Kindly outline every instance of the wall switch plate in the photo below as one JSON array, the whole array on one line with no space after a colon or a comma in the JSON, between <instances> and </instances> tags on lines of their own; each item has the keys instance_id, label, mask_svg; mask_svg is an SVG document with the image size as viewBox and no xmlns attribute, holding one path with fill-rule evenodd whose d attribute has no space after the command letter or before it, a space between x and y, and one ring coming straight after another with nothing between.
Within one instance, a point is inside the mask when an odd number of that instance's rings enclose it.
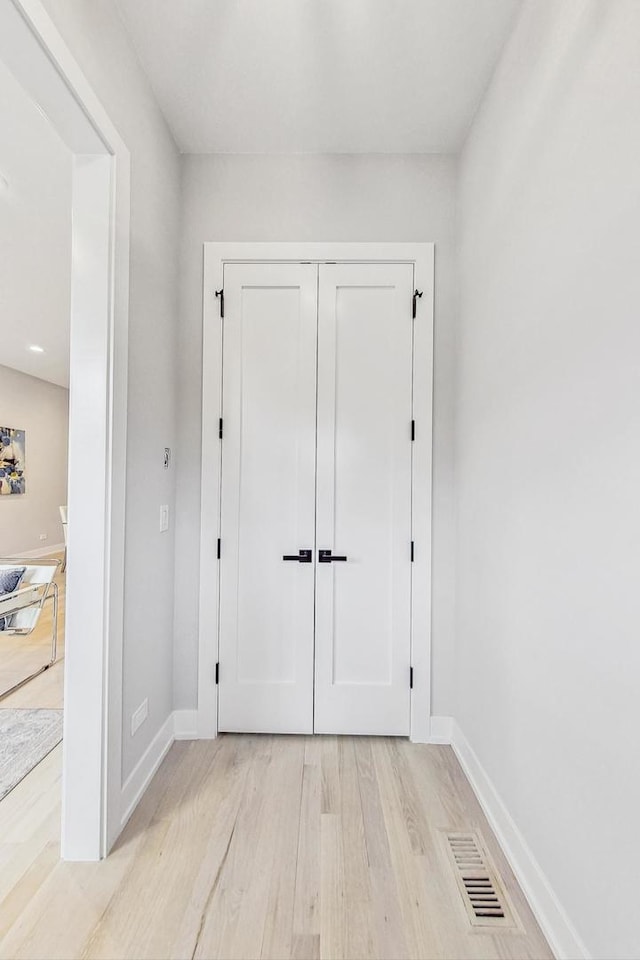
<instances>
[{"instance_id":1,"label":"wall switch plate","mask_svg":"<svg viewBox=\"0 0 640 960\"><path fill-rule=\"evenodd\" d=\"M160 508L160 532L164 532L168 531L169 527L169 505L164 504Z\"/></svg>"},{"instance_id":2,"label":"wall switch plate","mask_svg":"<svg viewBox=\"0 0 640 960\"><path fill-rule=\"evenodd\" d=\"M137 731L147 718L148 714L148 699L146 698L131 716L131 736L134 736Z\"/></svg>"},{"instance_id":3,"label":"wall switch plate","mask_svg":"<svg viewBox=\"0 0 640 960\"><path fill-rule=\"evenodd\" d=\"M39 535L39 540L42 541L43 541L47 540L47 534L44 533Z\"/></svg>"}]
</instances>

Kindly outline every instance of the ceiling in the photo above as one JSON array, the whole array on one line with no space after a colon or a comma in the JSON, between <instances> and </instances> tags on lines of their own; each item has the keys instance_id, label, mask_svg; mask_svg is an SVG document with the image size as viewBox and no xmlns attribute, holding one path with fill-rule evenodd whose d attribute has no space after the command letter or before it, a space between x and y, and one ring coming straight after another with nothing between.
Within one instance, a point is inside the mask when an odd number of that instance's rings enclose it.
<instances>
[{"instance_id":1,"label":"ceiling","mask_svg":"<svg viewBox=\"0 0 640 960\"><path fill-rule=\"evenodd\" d=\"M0 60L0 364L64 386L69 383L69 333L71 254L71 155L45 117L30 99L4 64ZM31 346L41 347L43 352L32 352Z\"/></svg>"},{"instance_id":2,"label":"ceiling","mask_svg":"<svg viewBox=\"0 0 640 960\"><path fill-rule=\"evenodd\" d=\"M121 15L182 153L420 153L459 152L520 4L520 0L179 0L117 0Z\"/></svg>"}]
</instances>

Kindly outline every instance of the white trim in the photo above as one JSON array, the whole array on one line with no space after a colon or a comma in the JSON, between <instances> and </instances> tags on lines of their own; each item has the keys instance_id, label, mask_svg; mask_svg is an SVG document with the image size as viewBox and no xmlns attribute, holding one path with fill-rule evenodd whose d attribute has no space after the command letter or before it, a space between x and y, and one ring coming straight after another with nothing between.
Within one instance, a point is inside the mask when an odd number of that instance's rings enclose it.
<instances>
[{"instance_id":1,"label":"white trim","mask_svg":"<svg viewBox=\"0 0 640 960\"><path fill-rule=\"evenodd\" d=\"M175 740L193 740L198 739L197 722L197 710L177 710L173 712L174 724L174 734Z\"/></svg>"},{"instance_id":2,"label":"white trim","mask_svg":"<svg viewBox=\"0 0 640 960\"><path fill-rule=\"evenodd\" d=\"M198 734L203 739L217 736L217 688L215 682L215 666L218 656L218 566L216 544L219 535L220 447L218 428L221 406L222 359L222 327L214 291L223 286L223 267L225 262L408 262L414 264L414 283L424 294L417 302L417 315L414 328L414 417L416 421L416 437L413 449L413 530L415 545L415 559L412 566L412 663L414 670L414 684L411 697L411 739L415 742L429 742L431 683L431 574L433 337L434 317L434 243L215 243L204 243L202 446L200 557L198 704Z\"/></svg>"},{"instance_id":3,"label":"white trim","mask_svg":"<svg viewBox=\"0 0 640 960\"><path fill-rule=\"evenodd\" d=\"M473 749L455 720L453 726L452 746L464 772L519 883L542 930L558 960L590 960L590 955L571 922L547 878Z\"/></svg>"},{"instance_id":4,"label":"white trim","mask_svg":"<svg viewBox=\"0 0 640 960\"><path fill-rule=\"evenodd\" d=\"M56 553L63 552L65 548L65 543L61 543L48 546L45 548L29 551L24 551L10 555L7 559L12 559L17 558L21 559L42 558L48 557Z\"/></svg>"},{"instance_id":5,"label":"white trim","mask_svg":"<svg viewBox=\"0 0 640 960\"><path fill-rule=\"evenodd\" d=\"M62 855L65 859L93 860L105 855L120 831L122 790L121 761L123 620L127 397L130 159L128 150L40 0L0 0L0 54L34 102L41 108L73 155L73 245L69 454L70 507L69 542L65 669L65 724L63 748Z\"/></svg>"},{"instance_id":6,"label":"white trim","mask_svg":"<svg viewBox=\"0 0 640 960\"><path fill-rule=\"evenodd\" d=\"M432 468L434 324L434 270L435 244L401 245L407 254L413 246L414 254L414 286L424 293L417 301L417 315L414 324L414 357L413 398L416 427L412 465L412 522L415 556L412 565L412 661L414 682L411 700L411 741L423 743L428 740L430 732L432 661L431 657L432 551Z\"/></svg>"},{"instance_id":7,"label":"white trim","mask_svg":"<svg viewBox=\"0 0 640 960\"><path fill-rule=\"evenodd\" d=\"M430 719L430 733L428 742L432 744L451 744L453 731L453 718L449 716L432 716Z\"/></svg>"},{"instance_id":8,"label":"white trim","mask_svg":"<svg viewBox=\"0 0 640 960\"><path fill-rule=\"evenodd\" d=\"M196 721L198 712L194 710L177 710L170 714L127 779L122 789L122 813L120 826L121 830L127 823L174 742L197 739Z\"/></svg>"},{"instance_id":9,"label":"white trim","mask_svg":"<svg viewBox=\"0 0 640 960\"><path fill-rule=\"evenodd\" d=\"M131 816L174 741L174 715L170 714L125 782L122 789L122 810L120 827L123 828Z\"/></svg>"}]
</instances>

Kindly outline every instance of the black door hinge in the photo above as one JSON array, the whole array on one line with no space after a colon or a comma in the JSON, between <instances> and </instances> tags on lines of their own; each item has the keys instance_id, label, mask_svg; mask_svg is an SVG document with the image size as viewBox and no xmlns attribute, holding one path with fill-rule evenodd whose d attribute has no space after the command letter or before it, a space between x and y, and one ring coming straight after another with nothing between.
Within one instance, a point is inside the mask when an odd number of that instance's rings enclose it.
<instances>
[{"instance_id":1,"label":"black door hinge","mask_svg":"<svg viewBox=\"0 0 640 960\"><path fill-rule=\"evenodd\" d=\"M415 441L415 421L413 418L411 421L411 441Z\"/></svg>"},{"instance_id":2,"label":"black door hinge","mask_svg":"<svg viewBox=\"0 0 640 960\"><path fill-rule=\"evenodd\" d=\"M414 319L416 318L417 308L417 299L423 297L423 291L418 291L416 288L413 295L412 318Z\"/></svg>"},{"instance_id":3,"label":"black door hinge","mask_svg":"<svg viewBox=\"0 0 640 960\"><path fill-rule=\"evenodd\" d=\"M220 559L221 555L221 540L219 537L217 540L217 559Z\"/></svg>"},{"instance_id":4,"label":"black door hinge","mask_svg":"<svg viewBox=\"0 0 640 960\"><path fill-rule=\"evenodd\" d=\"M215 669L215 682L217 686L219 683L219 662L216 662Z\"/></svg>"},{"instance_id":5,"label":"black door hinge","mask_svg":"<svg viewBox=\"0 0 640 960\"><path fill-rule=\"evenodd\" d=\"M223 435L223 419L219 417L219 439L222 439Z\"/></svg>"},{"instance_id":6,"label":"black door hinge","mask_svg":"<svg viewBox=\"0 0 640 960\"><path fill-rule=\"evenodd\" d=\"M411 541L410 556L411 562L414 562L414 542L413 540Z\"/></svg>"},{"instance_id":7,"label":"black door hinge","mask_svg":"<svg viewBox=\"0 0 640 960\"><path fill-rule=\"evenodd\" d=\"M224 291L222 287L219 291L215 291L215 296L220 299L220 317L224 319Z\"/></svg>"},{"instance_id":8,"label":"black door hinge","mask_svg":"<svg viewBox=\"0 0 640 960\"><path fill-rule=\"evenodd\" d=\"M410 689L413 689L413 668L411 665L410 670Z\"/></svg>"}]
</instances>

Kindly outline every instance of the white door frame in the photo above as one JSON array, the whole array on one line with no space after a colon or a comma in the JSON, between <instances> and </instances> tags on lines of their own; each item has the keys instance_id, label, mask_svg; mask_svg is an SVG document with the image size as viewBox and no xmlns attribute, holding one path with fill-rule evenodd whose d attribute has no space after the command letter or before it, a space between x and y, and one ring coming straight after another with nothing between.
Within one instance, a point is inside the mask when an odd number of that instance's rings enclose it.
<instances>
[{"instance_id":1,"label":"white door frame","mask_svg":"<svg viewBox=\"0 0 640 960\"><path fill-rule=\"evenodd\" d=\"M428 743L430 724L431 677L431 549L434 275L434 243L222 243L206 242L204 246L203 323L202 455L198 699L198 736L205 739L217 737L217 701L216 668L218 657L219 565L217 557L220 517L221 442L218 436L222 397L222 324L220 318L220 301L214 294L223 287L223 264L235 262L385 262L412 263L414 267L414 285L424 294L417 301L417 313L414 328L414 416L416 427L412 469L415 558L412 567L412 661L414 681L411 697L411 741Z\"/></svg>"},{"instance_id":2,"label":"white door frame","mask_svg":"<svg viewBox=\"0 0 640 960\"><path fill-rule=\"evenodd\" d=\"M95 860L105 856L121 829L122 670L125 510L125 471L129 273L129 234L130 158L126 147L42 4L37 0L0 0L0 56L32 99L41 109L73 155L72 267L69 447L69 553L67 591L62 807L62 857L71 860Z\"/></svg>"}]
</instances>

